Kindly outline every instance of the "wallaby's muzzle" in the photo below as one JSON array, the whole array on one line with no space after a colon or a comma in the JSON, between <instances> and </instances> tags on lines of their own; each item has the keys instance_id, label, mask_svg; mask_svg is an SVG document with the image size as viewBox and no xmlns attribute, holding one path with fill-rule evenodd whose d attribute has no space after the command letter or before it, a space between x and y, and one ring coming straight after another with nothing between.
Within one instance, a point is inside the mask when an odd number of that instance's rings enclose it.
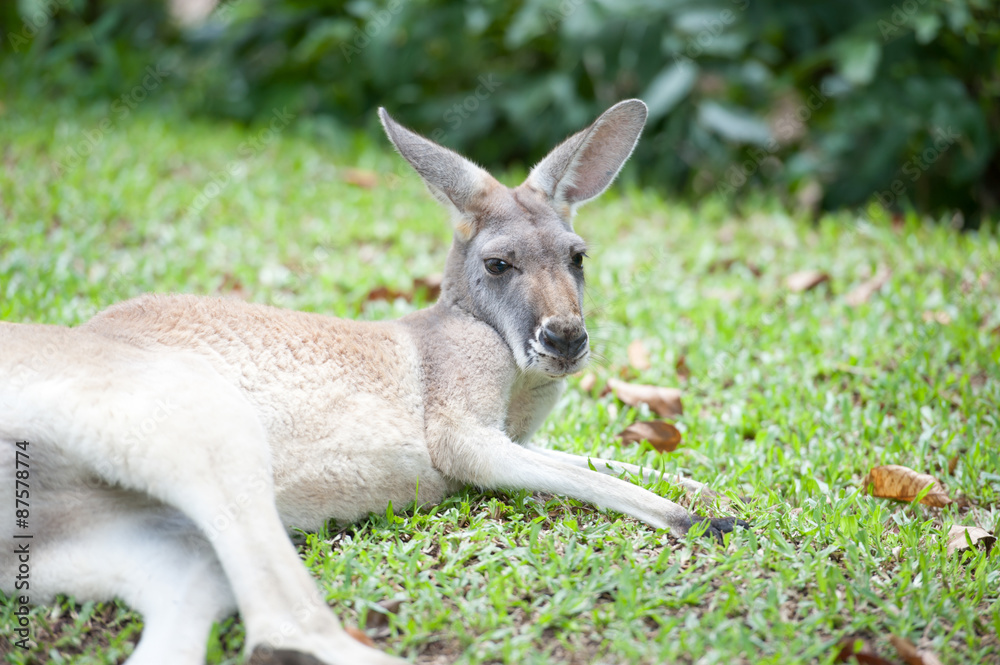
<instances>
[{"instance_id":1,"label":"wallaby's muzzle","mask_svg":"<svg viewBox=\"0 0 1000 665\"><path fill-rule=\"evenodd\" d=\"M557 319L550 319L547 323L539 327L538 334L538 339L545 352L563 359L575 360L587 353L588 335L581 322L577 323L567 322Z\"/></svg>"},{"instance_id":2,"label":"wallaby's muzzle","mask_svg":"<svg viewBox=\"0 0 1000 665\"><path fill-rule=\"evenodd\" d=\"M583 368L589 357L589 337L582 319L578 317L547 317L536 329L534 339L529 346L535 355L535 363L539 369L552 376L559 377L574 373Z\"/></svg>"}]
</instances>

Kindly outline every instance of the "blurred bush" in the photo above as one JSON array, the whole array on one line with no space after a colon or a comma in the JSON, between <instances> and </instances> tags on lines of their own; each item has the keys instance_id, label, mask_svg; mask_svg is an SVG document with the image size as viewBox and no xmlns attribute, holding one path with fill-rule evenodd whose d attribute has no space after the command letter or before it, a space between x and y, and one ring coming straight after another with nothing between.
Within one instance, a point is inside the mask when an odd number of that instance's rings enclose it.
<instances>
[{"instance_id":1,"label":"blurred bush","mask_svg":"<svg viewBox=\"0 0 1000 665\"><path fill-rule=\"evenodd\" d=\"M489 164L531 163L552 145L617 100L638 95L650 105L650 122L634 158L646 182L695 197L717 192L736 200L761 186L782 193L794 205L829 208L874 204L890 210L911 206L923 212L962 211L968 218L997 208L1000 189L1000 14L994 0L822 0L806 4L771 0L407 0L330 2L298 0L223 0L202 20L181 28L164 6L142 0L21 0L0 10L6 45L0 66L6 85L37 94L63 94L113 101L136 86L158 65L171 95L192 111L250 120L287 108L298 116L325 115L347 125L372 126L375 106L385 105L401 120L441 142ZM198 0L173 0L180 6L197 9Z\"/></svg>"}]
</instances>

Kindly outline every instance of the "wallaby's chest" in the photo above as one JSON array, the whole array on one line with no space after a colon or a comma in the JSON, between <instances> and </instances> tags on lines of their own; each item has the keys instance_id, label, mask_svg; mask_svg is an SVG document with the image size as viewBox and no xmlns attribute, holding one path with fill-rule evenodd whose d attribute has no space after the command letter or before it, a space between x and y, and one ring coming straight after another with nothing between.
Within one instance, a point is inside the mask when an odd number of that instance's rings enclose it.
<instances>
[{"instance_id":1,"label":"wallaby's chest","mask_svg":"<svg viewBox=\"0 0 1000 665\"><path fill-rule=\"evenodd\" d=\"M564 391L566 381L527 376L522 374L513 385L506 415L505 432L514 441L522 445L528 442L547 417Z\"/></svg>"}]
</instances>

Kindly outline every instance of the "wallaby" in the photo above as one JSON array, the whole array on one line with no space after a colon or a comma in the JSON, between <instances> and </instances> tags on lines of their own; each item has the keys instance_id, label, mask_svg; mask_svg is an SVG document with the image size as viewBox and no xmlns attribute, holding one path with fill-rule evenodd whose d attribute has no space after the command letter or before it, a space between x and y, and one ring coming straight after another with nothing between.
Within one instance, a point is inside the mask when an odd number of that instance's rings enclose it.
<instances>
[{"instance_id":1,"label":"wallaby","mask_svg":"<svg viewBox=\"0 0 1000 665\"><path fill-rule=\"evenodd\" d=\"M615 104L584 131L570 137L534 167L523 184L511 190L462 157L404 128L380 108L379 116L392 143L451 214L454 234L438 303L393 322L356 322L218 298L148 295L113 306L77 328L0 323L0 513L5 521L24 509L25 528L2 527L0 587L17 602L44 603L58 592L93 600L121 599L143 615L145 629L128 665L203 663L212 623L238 610L245 624L247 657L252 664L379 665L404 662L349 638L323 600L286 533L289 528L319 529L327 520L352 521L393 506L434 503L468 483L480 488L517 488L565 495L620 512L680 536L698 519L682 507L615 476L637 467L534 448L527 442L560 396L566 376L583 368L590 354L582 307L586 243L571 229L575 208L606 190L634 148L648 113L640 100ZM735 526L732 518L708 521L707 527L717 537ZM688 490L704 487L692 480L678 479Z\"/></svg>"}]
</instances>

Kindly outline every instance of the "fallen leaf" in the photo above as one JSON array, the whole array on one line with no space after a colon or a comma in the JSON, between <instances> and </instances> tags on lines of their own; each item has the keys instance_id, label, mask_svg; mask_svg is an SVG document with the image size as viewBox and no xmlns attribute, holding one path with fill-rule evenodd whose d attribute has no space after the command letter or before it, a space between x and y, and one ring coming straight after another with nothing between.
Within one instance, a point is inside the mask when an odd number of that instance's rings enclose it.
<instances>
[{"instance_id":1,"label":"fallen leaf","mask_svg":"<svg viewBox=\"0 0 1000 665\"><path fill-rule=\"evenodd\" d=\"M889 640L896 650L899 657L908 665L924 665L923 660L918 653L916 647L907 639L893 635L889 635Z\"/></svg>"},{"instance_id":2,"label":"fallen leaf","mask_svg":"<svg viewBox=\"0 0 1000 665\"><path fill-rule=\"evenodd\" d=\"M247 299L248 293L241 281L231 273L226 273L223 278L223 282L219 288L221 292L244 299Z\"/></svg>"},{"instance_id":3,"label":"fallen leaf","mask_svg":"<svg viewBox=\"0 0 1000 665\"><path fill-rule=\"evenodd\" d=\"M922 318L925 323L935 322L941 325L949 325L952 320L948 313L941 311L932 311L928 310L923 312Z\"/></svg>"},{"instance_id":4,"label":"fallen leaf","mask_svg":"<svg viewBox=\"0 0 1000 665\"><path fill-rule=\"evenodd\" d=\"M366 296L366 301L370 302L372 301L383 300L391 302L399 298L401 298L409 302L412 300L412 294L408 294L385 286L378 286L368 292Z\"/></svg>"},{"instance_id":5,"label":"fallen leaf","mask_svg":"<svg viewBox=\"0 0 1000 665\"><path fill-rule=\"evenodd\" d=\"M651 368L649 353L641 339L635 339L629 345L627 349L627 354L629 363L635 370L640 372L648 370Z\"/></svg>"},{"instance_id":6,"label":"fallen leaf","mask_svg":"<svg viewBox=\"0 0 1000 665\"><path fill-rule=\"evenodd\" d=\"M845 296L845 300L848 305L855 307L869 301L872 295L880 290L890 280L892 273L888 266L880 265L872 277L856 287L849 293Z\"/></svg>"},{"instance_id":7,"label":"fallen leaf","mask_svg":"<svg viewBox=\"0 0 1000 665\"><path fill-rule=\"evenodd\" d=\"M738 260L734 258L726 258L724 259L718 259L709 264L706 270L711 273L728 271Z\"/></svg>"},{"instance_id":8,"label":"fallen leaf","mask_svg":"<svg viewBox=\"0 0 1000 665\"><path fill-rule=\"evenodd\" d=\"M857 662L866 665L894 665L892 662L879 656L868 641L859 637L845 637L837 644L841 648L834 662L848 662L852 659Z\"/></svg>"},{"instance_id":9,"label":"fallen leaf","mask_svg":"<svg viewBox=\"0 0 1000 665\"><path fill-rule=\"evenodd\" d=\"M973 526L973 527L955 525L951 527L947 536L948 540L947 549L947 553L951 555L960 550L968 549L970 540L973 547L985 550L988 555L997 539L989 532L982 528Z\"/></svg>"},{"instance_id":10,"label":"fallen leaf","mask_svg":"<svg viewBox=\"0 0 1000 665\"><path fill-rule=\"evenodd\" d=\"M862 483L866 491L871 487L871 496L894 499L902 501L912 502L917 495L929 485L931 489L921 501L923 504L936 507L943 507L953 502L944 489L933 476L919 473L907 467L898 465L887 465L872 468Z\"/></svg>"},{"instance_id":11,"label":"fallen leaf","mask_svg":"<svg viewBox=\"0 0 1000 665\"><path fill-rule=\"evenodd\" d=\"M686 362L686 356L682 353L675 363L675 370L679 378L683 381L688 381L691 375L691 371Z\"/></svg>"},{"instance_id":12,"label":"fallen leaf","mask_svg":"<svg viewBox=\"0 0 1000 665\"><path fill-rule=\"evenodd\" d=\"M579 386L582 391L588 393L592 392L596 386L598 380L595 374L591 373L588 373L582 377Z\"/></svg>"},{"instance_id":13,"label":"fallen leaf","mask_svg":"<svg viewBox=\"0 0 1000 665\"><path fill-rule=\"evenodd\" d=\"M372 189L378 184L378 178L376 173L369 170L351 168L345 170L341 176L343 181L348 184L361 187L367 189Z\"/></svg>"},{"instance_id":14,"label":"fallen leaf","mask_svg":"<svg viewBox=\"0 0 1000 665\"><path fill-rule=\"evenodd\" d=\"M939 660L931 651L924 649L919 649L911 642L908 639L892 635L888 639L896 650L899 657L908 665L941 665Z\"/></svg>"},{"instance_id":15,"label":"fallen leaf","mask_svg":"<svg viewBox=\"0 0 1000 665\"><path fill-rule=\"evenodd\" d=\"M622 440L622 445L628 445L648 441L654 449L662 453L674 451L680 443L682 438L680 431L673 425L661 420L633 423L616 436Z\"/></svg>"},{"instance_id":16,"label":"fallen leaf","mask_svg":"<svg viewBox=\"0 0 1000 665\"><path fill-rule=\"evenodd\" d=\"M829 281L830 277L827 273L815 270L807 270L794 273L786 277L786 287L795 292L802 292L810 290L823 283Z\"/></svg>"},{"instance_id":17,"label":"fallen leaf","mask_svg":"<svg viewBox=\"0 0 1000 665\"><path fill-rule=\"evenodd\" d=\"M612 378L608 382L608 387L612 389L618 399L630 406L636 407L642 404L647 404L653 412L662 417L676 417L683 414L680 389L638 384L632 384Z\"/></svg>"},{"instance_id":18,"label":"fallen leaf","mask_svg":"<svg viewBox=\"0 0 1000 665\"><path fill-rule=\"evenodd\" d=\"M948 475L954 475L955 470L959 461L960 457L957 453L949 460L948 465Z\"/></svg>"},{"instance_id":19,"label":"fallen leaf","mask_svg":"<svg viewBox=\"0 0 1000 665\"><path fill-rule=\"evenodd\" d=\"M376 637L387 637L389 634L389 614L397 614L404 601L401 599L385 599L377 603L377 607L373 607L368 609L365 622L366 630L375 631Z\"/></svg>"},{"instance_id":20,"label":"fallen leaf","mask_svg":"<svg viewBox=\"0 0 1000 665\"><path fill-rule=\"evenodd\" d=\"M414 290L426 289L428 300L437 300L440 294L443 281L443 275L436 273L414 280Z\"/></svg>"},{"instance_id":21,"label":"fallen leaf","mask_svg":"<svg viewBox=\"0 0 1000 665\"><path fill-rule=\"evenodd\" d=\"M358 642L370 647L375 647L375 643L369 636L359 629L353 626L345 626L344 629L347 634Z\"/></svg>"},{"instance_id":22,"label":"fallen leaf","mask_svg":"<svg viewBox=\"0 0 1000 665\"><path fill-rule=\"evenodd\" d=\"M417 290L426 289L429 300L436 300L440 293L442 281L442 277L437 274L415 279L413 283L413 289L409 291L398 291L389 287L383 286L374 287L366 296L366 301L370 302L378 300L393 301L397 299L403 299L407 302L413 302Z\"/></svg>"},{"instance_id":23,"label":"fallen leaf","mask_svg":"<svg viewBox=\"0 0 1000 665\"><path fill-rule=\"evenodd\" d=\"M713 261L708 265L707 270L710 273L731 271L734 266L742 265L752 274L756 277L760 277L763 274L761 268L753 262L748 260L742 260L730 257L731 258L721 258Z\"/></svg>"}]
</instances>

